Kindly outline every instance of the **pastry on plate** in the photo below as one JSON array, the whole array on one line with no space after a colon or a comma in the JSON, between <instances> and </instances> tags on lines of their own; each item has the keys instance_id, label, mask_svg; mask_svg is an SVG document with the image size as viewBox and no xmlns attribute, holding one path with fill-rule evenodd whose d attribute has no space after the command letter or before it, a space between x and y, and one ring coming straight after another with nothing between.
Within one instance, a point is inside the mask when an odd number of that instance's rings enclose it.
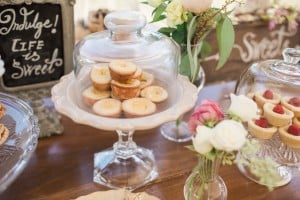
<instances>
[{"instance_id":1,"label":"pastry on plate","mask_svg":"<svg viewBox=\"0 0 300 200\"><path fill-rule=\"evenodd\" d=\"M259 119L249 120L248 123L248 130L253 137L260 139L268 139L272 138L272 137L277 131L277 127L275 127L270 124L269 123L265 117L260 117Z\"/></svg>"},{"instance_id":2,"label":"pastry on plate","mask_svg":"<svg viewBox=\"0 0 300 200\"><path fill-rule=\"evenodd\" d=\"M152 74L148 72L143 71L142 74L141 78L140 82L141 80L141 84L140 88L142 89L146 87L151 85L151 83L152 85L154 81L154 77L153 74Z\"/></svg>"},{"instance_id":3,"label":"pastry on plate","mask_svg":"<svg viewBox=\"0 0 300 200\"><path fill-rule=\"evenodd\" d=\"M98 67L93 67L90 73L90 78L94 87L99 90L106 90L110 89L110 84L111 78L109 70L107 66L96 66Z\"/></svg>"},{"instance_id":4,"label":"pastry on plate","mask_svg":"<svg viewBox=\"0 0 300 200\"><path fill-rule=\"evenodd\" d=\"M132 78L135 79L141 80L143 72L141 68L137 67L137 69Z\"/></svg>"},{"instance_id":5,"label":"pastry on plate","mask_svg":"<svg viewBox=\"0 0 300 200\"><path fill-rule=\"evenodd\" d=\"M299 126L300 126L300 117L294 117L293 119L293 123Z\"/></svg>"},{"instance_id":6,"label":"pastry on plate","mask_svg":"<svg viewBox=\"0 0 300 200\"><path fill-rule=\"evenodd\" d=\"M279 104L273 105L275 104L269 103L265 103L263 107L264 116L265 116L268 121L271 125L279 127L287 125L291 123L294 116L294 113L286 108Z\"/></svg>"},{"instance_id":7,"label":"pastry on plate","mask_svg":"<svg viewBox=\"0 0 300 200\"><path fill-rule=\"evenodd\" d=\"M151 85L141 90L141 97L144 97L150 100L155 103L159 103L165 101L168 97L168 92L163 88L159 86L153 85Z\"/></svg>"},{"instance_id":8,"label":"pastry on plate","mask_svg":"<svg viewBox=\"0 0 300 200\"><path fill-rule=\"evenodd\" d=\"M111 91L107 90L99 90L92 86L90 86L84 90L82 94L83 100L88 106L92 106L95 102L101 99L107 98L110 97L111 93Z\"/></svg>"},{"instance_id":9,"label":"pastry on plate","mask_svg":"<svg viewBox=\"0 0 300 200\"><path fill-rule=\"evenodd\" d=\"M281 104L293 112L294 112L295 117L300 117L300 97L283 97L281 100Z\"/></svg>"},{"instance_id":10,"label":"pastry on plate","mask_svg":"<svg viewBox=\"0 0 300 200\"><path fill-rule=\"evenodd\" d=\"M137 70L137 66L134 63L125 61L114 61L110 62L108 66L109 66L110 74L113 80L120 82L124 82L133 78L134 75Z\"/></svg>"},{"instance_id":11,"label":"pastry on plate","mask_svg":"<svg viewBox=\"0 0 300 200\"><path fill-rule=\"evenodd\" d=\"M0 145L4 144L7 139L9 135L9 130L2 124L0 124Z\"/></svg>"},{"instance_id":12,"label":"pastry on plate","mask_svg":"<svg viewBox=\"0 0 300 200\"><path fill-rule=\"evenodd\" d=\"M254 97L255 100L258 106L258 107L262 108L264 104L268 102L268 103L277 104L280 102L280 95L276 93L271 90L268 89L268 90L259 91L255 92Z\"/></svg>"},{"instance_id":13,"label":"pastry on plate","mask_svg":"<svg viewBox=\"0 0 300 200\"><path fill-rule=\"evenodd\" d=\"M121 113L121 101L116 99L110 98L105 98L107 99L102 99L98 101L94 104L92 108L95 113L101 116L108 117L120 117Z\"/></svg>"},{"instance_id":14,"label":"pastry on plate","mask_svg":"<svg viewBox=\"0 0 300 200\"><path fill-rule=\"evenodd\" d=\"M289 125L279 128L279 135L282 142L288 146L294 148L300 148L300 126L293 124L291 125Z\"/></svg>"},{"instance_id":15,"label":"pastry on plate","mask_svg":"<svg viewBox=\"0 0 300 200\"><path fill-rule=\"evenodd\" d=\"M124 100L122 103L122 109L126 117L139 117L148 115L153 114L156 110L156 104L155 104L151 101L148 99L140 97L136 98L132 98L127 100Z\"/></svg>"},{"instance_id":16,"label":"pastry on plate","mask_svg":"<svg viewBox=\"0 0 300 200\"><path fill-rule=\"evenodd\" d=\"M136 79L132 79L125 82L120 82L113 80L111 81L112 97L115 98L122 100L127 99L133 98L139 96L140 92L140 81Z\"/></svg>"}]
</instances>

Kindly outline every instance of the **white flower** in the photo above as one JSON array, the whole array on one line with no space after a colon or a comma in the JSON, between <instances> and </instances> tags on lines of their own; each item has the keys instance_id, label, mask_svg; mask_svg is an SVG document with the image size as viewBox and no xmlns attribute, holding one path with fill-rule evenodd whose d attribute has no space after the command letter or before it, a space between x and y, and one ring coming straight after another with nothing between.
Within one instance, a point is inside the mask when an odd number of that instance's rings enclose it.
<instances>
[{"instance_id":1,"label":"white flower","mask_svg":"<svg viewBox=\"0 0 300 200\"><path fill-rule=\"evenodd\" d=\"M206 10L211 7L213 1L211 0L180 0L180 1L185 9L188 11L196 13L200 13Z\"/></svg>"},{"instance_id":2,"label":"white flower","mask_svg":"<svg viewBox=\"0 0 300 200\"><path fill-rule=\"evenodd\" d=\"M210 138L210 142L214 147L215 148L219 150L223 150L227 152L231 152L237 150L238 150L243 146L246 141L246 138L247 132L241 123L238 122L233 120L223 120L214 127L212 135Z\"/></svg>"},{"instance_id":3,"label":"white flower","mask_svg":"<svg viewBox=\"0 0 300 200\"><path fill-rule=\"evenodd\" d=\"M168 26L173 27L174 27L183 23L188 19L187 15L184 9L182 4L178 1L180 0L175 0L168 4L168 5L166 9L167 21Z\"/></svg>"},{"instance_id":4,"label":"white flower","mask_svg":"<svg viewBox=\"0 0 300 200\"><path fill-rule=\"evenodd\" d=\"M153 7L158 7L162 2L162 0L148 0L148 4Z\"/></svg>"},{"instance_id":5,"label":"white flower","mask_svg":"<svg viewBox=\"0 0 300 200\"><path fill-rule=\"evenodd\" d=\"M0 77L3 76L4 72L5 74L4 62L1 58L1 55L0 57Z\"/></svg>"},{"instance_id":6,"label":"white flower","mask_svg":"<svg viewBox=\"0 0 300 200\"><path fill-rule=\"evenodd\" d=\"M230 108L229 106L228 112L238 116L243 122L253 119L257 119L259 117L257 113L258 113L258 109L257 105L253 100L249 98L244 95L241 95L237 96L231 93L230 95L231 101Z\"/></svg>"},{"instance_id":7,"label":"white flower","mask_svg":"<svg viewBox=\"0 0 300 200\"><path fill-rule=\"evenodd\" d=\"M211 143L210 142L210 138L212 135L212 131L213 129L207 127L202 125L201 125L197 127L196 132L197 132L195 137L192 138L193 145L196 151L200 153L200 154L204 154L209 152L211 151L213 147Z\"/></svg>"}]
</instances>

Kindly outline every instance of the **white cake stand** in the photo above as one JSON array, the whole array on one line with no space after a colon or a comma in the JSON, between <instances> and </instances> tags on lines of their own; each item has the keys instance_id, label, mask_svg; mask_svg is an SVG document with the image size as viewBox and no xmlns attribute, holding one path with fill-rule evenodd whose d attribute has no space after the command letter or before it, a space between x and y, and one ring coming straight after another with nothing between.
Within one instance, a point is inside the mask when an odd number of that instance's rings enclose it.
<instances>
[{"instance_id":1,"label":"white cake stand","mask_svg":"<svg viewBox=\"0 0 300 200\"><path fill-rule=\"evenodd\" d=\"M165 84L169 94L166 105L155 114L148 116L136 118L108 118L99 116L93 113L90 108L87 108L82 101L81 97L78 93L77 81L73 73L63 76L59 83L52 88L52 99L57 110L61 113L71 118L74 122L91 126L98 129L107 130L113 130L117 132L119 139L110 149L94 154L94 182L104 185L111 188L124 188L132 190L144 185L148 182L156 178L158 174L156 168L155 159L152 151L136 145L133 139L133 135L136 130L144 130L153 128L167 122L176 120L179 116L193 108L197 99L197 89L186 77L179 75L175 82Z\"/></svg>"}]
</instances>

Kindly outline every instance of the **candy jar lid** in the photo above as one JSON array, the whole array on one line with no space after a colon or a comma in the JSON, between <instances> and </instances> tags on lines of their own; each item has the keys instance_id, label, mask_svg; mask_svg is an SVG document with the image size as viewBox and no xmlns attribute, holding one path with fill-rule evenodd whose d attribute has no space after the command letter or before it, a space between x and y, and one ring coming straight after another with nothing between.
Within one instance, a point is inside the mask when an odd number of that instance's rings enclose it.
<instances>
[{"instance_id":1,"label":"candy jar lid","mask_svg":"<svg viewBox=\"0 0 300 200\"><path fill-rule=\"evenodd\" d=\"M241 76L236 85L235 92L238 94L246 94L253 93L260 90L265 90L269 89L279 93L282 95L287 95L292 96L299 95L300 83L300 49L287 48L283 50L283 56L284 60L268 60L252 64L248 69L243 72Z\"/></svg>"},{"instance_id":2,"label":"candy jar lid","mask_svg":"<svg viewBox=\"0 0 300 200\"><path fill-rule=\"evenodd\" d=\"M77 43L74 52L74 67L75 75L78 76L83 68L89 67L91 64L108 63L114 60L125 60L133 62L143 68L152 68L152 70L156 68L165 73L175 78L177 74L177 70L180 57L179 47L174 41L160 33L147 31L144 28L146 24L146 19L144 15L137 11L116 11L108 14L104 19L104 23L108 30L99 32L89 35Z\"/></svg>"}]
</instances>

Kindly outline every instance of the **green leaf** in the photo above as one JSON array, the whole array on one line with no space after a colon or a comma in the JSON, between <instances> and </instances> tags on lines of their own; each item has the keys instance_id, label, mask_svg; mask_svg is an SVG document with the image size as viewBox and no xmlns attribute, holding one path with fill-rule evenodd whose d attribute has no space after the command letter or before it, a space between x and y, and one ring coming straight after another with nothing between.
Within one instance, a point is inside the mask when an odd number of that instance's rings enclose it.
<instances>
[{"instance_id":1,"label":"green leaf","mask_svg":"<svg viewBox=\"0 0 300 200\"><path fill-rule=\"evenodd\" d=\"M216 30L217 32L217 39L219 50L219 60L217 66L217 70L221 68L226 62L230 55L234 44L234 40L235 36L234 33L234 29L231 21L226 15L217 26Z\"/></svg>"},{"instance_id":2,"label":"green leaf","mask_svg":"<svg viewBox=\"0 0 300 200\"><path fill-rule=\"evenodd\" d=\"M152 22L156 22L166 18L167 17L163 15L163 13L165 10L167 6L167 4L165 3L161 3L158 7L154 9L152 13L153 17L153 18Z\"/></svg>"},{"instance_id":3,"label":"green leaf","mask_svg":"<svg viewBox=\"0 0 300 200\"><path fill-rule=\"evenodd\" d=\"M188 77L191 78L191 74L190 65L189 58L187 52L185 52L181 54L181 62L179 68L179 73Z\"/></svg>"},{"instance_id":4,"label":"green leaf","mask_svg":"<svg viewBox=\"0 0 300 200\"><path fill-rule=\"evenodd\" d=\"M176 30L176 28L164 27L163 27L159 29L158 32L163 33L170 33Z\"/></svg>"},{"instance_id":5,"label":"green leaf","mask_svg":"<svg viewBox=\"0 0 300 200\"><path fill-rule=\"evenodd\" d=\"M203 42L201 52L201 58L206 58L207 56L211 54L212 50L211 46L208 42L204 41Z\"/></svg>"}]
</instances>

